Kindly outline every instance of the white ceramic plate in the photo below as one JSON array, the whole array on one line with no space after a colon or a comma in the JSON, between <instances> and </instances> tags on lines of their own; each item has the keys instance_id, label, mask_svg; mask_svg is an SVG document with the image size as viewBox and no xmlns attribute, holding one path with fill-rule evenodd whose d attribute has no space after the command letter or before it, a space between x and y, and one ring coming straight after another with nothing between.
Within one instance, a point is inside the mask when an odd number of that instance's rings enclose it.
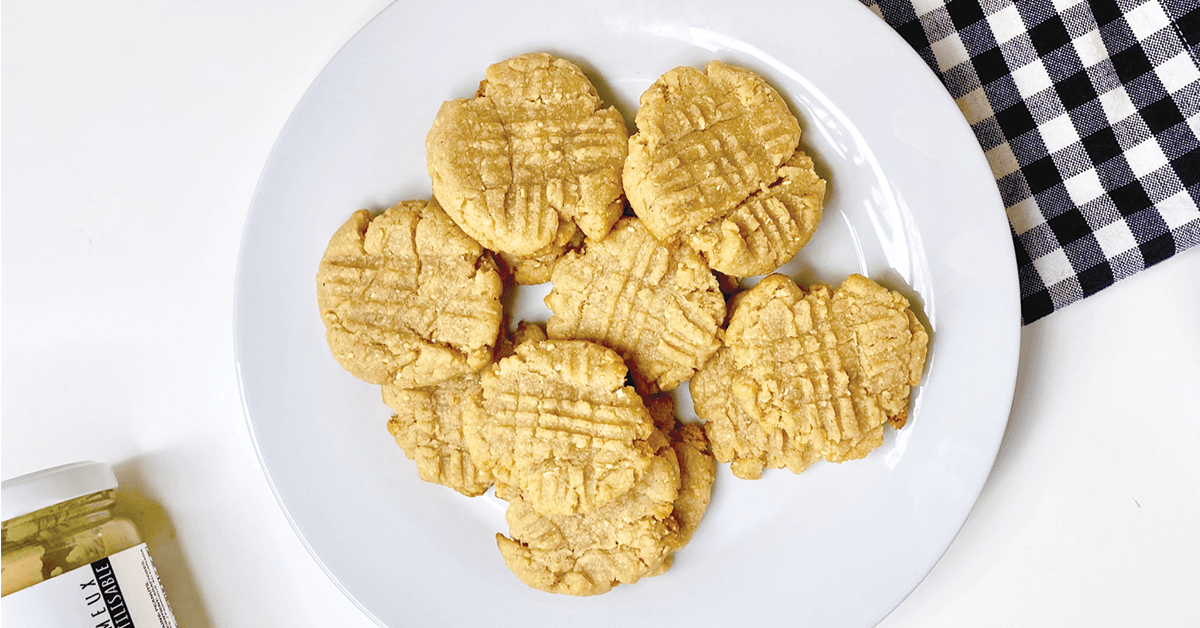
<instances>
[{"instance_id":1,"label":"white ceramic plate","mask_svg":"<svg viewBox=\"0 0 1200 628\"><path fill-rule=\"evenodd\" d=\"M667 615L675 625L753 625L872 626L898 604L933 566L961 527L990 469L1009 414L1016 372L1019 324L1017 280L1009 229L992 176L969 127L934 75L893 31L855 0L655 3L605 0L597 2L395 3L364 28L329 64L299 103L268 161L247 221L237 281L236 348L244 404L264 468L297 532L337 584L379 623L387 625L659 625ZM932 330L930 361L906 428L865 459L840 465L820 462L801 475L771 470L760 481L738 481L722 465L708 517L669 573L587 600L550 595L527 588L508 572L495 546L494 533L505 530L501 503L489 497L470 499L421 480L384 428L389 415L377 388L352 378L334 362L325 344L315 301L315 270L330 235L357 208L383 209L402 199L429 198L423 139L442 100L472 95L487 65L526 51L547 51L576 61L631 123L639 95L663 72L680 65L700 66L714 58L748 67L764 75L790 102L804 129L803 143L830 184L825 217L812 241L783 271L802 282L835 282L857 271L910 295ZM543 287L519 293L517 312L544 322ZM692 415L685 395L680 413Z\"/></svg>"}]
</instances>

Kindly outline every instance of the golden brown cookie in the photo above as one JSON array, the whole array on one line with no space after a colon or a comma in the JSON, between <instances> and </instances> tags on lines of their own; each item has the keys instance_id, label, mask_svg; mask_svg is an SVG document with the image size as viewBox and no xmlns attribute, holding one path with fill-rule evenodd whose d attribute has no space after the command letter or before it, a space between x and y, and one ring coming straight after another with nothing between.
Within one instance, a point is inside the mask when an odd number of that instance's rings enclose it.
<instances>
[{"instance_id":1,"label":"golden brown cookie","mask_svg":"<svg viewBox=\"0 0 1200 628\"><path fill-rule=\"evenodd\" d=\"M643 219L648 230L664 243L686 242L703 255L713 270L738 277L768 273L793 257L811 236L821 216L825 184L815 173L812 160L797 148L802 130L781 96L757 74L745 69L713 60L702 72L687 66L668 71L642 95L636 118L638 132L629 139L629 155L623 170L624 190L636 214Z\"/></svg>"},{"instance_id":2,"label":"golden brown cookie","mask_svg":"<svg viewBox=\"0 0 1200 628\"><path fill-rule=\"evenodd\" d=\"M490 469L498 481L515 487L534 510L544 514L570 514L597 509L628 491L644 473L655 451L647 441L654 430L649 413L634 389L625 385L627 369L616 352L586 341L549 340L518 344L514 355L503 359L482 372L483 404L479 410L467 409L465 434L471 455L479 466Z\"/></svg>"},{"instance_id":3,"label":"golden brown cookie","mask_svg":"<svg viewBox=\"0 0 1200 628\"><path fill-rule=\"evenodd\" d=\"M896 423L905 416L911 388L920 382L929 337L904 297L859 275L852 275L836 290L816 284L806 292L782 275L771 275L743 295L729 322L724 347L692 381L691 391L697 413L703 420L717 460L730 463L735 476L750 479L760 477L763 467L787 467L798 473L821 457L834 462L860 458L882 443L882 426L890 420Z\"/></svg>"},{"instance_id":4,"label":"golden brown cookie","mask_svg":"<svg viewBox=\"0 0 1200 628\"><path fill-rule=\"evenodd\" d=\"M483 398L479 373L470 373L429 387L408 390L386 383L382 388L383 401L396 413L386 424L390 433L409 459L415 460L419 476L422 480L447 486L469 497L482 494L495 480L490 472L475 465L463 435L463 415L468 407L479 408ZM513 332L504 334L496 347L496 359L513 355L516 346L524 342L537 342L547 339L544 331L539 325L521 321Z\"/></svg>"},{"instance_id":5,"label":"golden brown cookie","mask_svg":"<svg viewBox=\"0 0 1200 628\"><path fill-rule=\"evenodd\" d=\"M554 287L544 302L554 313L546 325L549 337L591 340L617 351L631 368L638 390L646 394L671 389L692 376L720 346L719 331L725 315L725 303L715 277L701 257L686 245L662 246L636 218L622 218L603 241L587 240L584 252L570 253L559 260L552 276Z\"/></svg>"},{"instance_id":6,"label":"golden brown cookie","mask_svg":"<svg viewBox=\"0 0 1200 628\"><path fill-rule=\"evenodd\" d=\"M674 450L668 447L662 433L656 432L653 439L659 454L652 457L644 474L630 490L594 510L572 515L542 515L521 495L512 496L506 515L512 539L497 533L497 543L507 566L527 585L543 591L580 596L602 594L622 583L632 583L644 577L661 573L670 555L678 546L678 522L671 515L680 485L679 467Z\"/></svg>"},{"instance_id":7,"label":"golden brown cookie","mask_svg":"<svg viewBox=\"0 0 1200 628\"><path fill-rule=\"evenodd\" d=\"M399 203L375 218L366 209L355 213L333 236L319 266L317 277L318 306L327 331L326 338L335 358L347 370L366 382L411 388L427 386L479 369L490 361L501 321L501 278L493 259L482 247L459 229L434 201L411 201Z\"/></svg>"},{"instance_id":8,"label":"golden brown cookie","mask_svg":"<svg viewBox=\"0 0 1200 628\"><path fill-rule=\"evenodd\" d=\"M418 473L422 480L447 486L468 497L482 494L493 484L493 478L490 472L477 467L472 460L462 433L464 407L482 404L482 390L478 373L470 373L431 387L411 390L385 384L382 388L383 400L396 414L388 421L387 428L409 459L415 460Z\"/></svg>"},{"instance_id":9,"label":"golden brown cookie","mask_svg":"<svg viewBox=\"0 0 1200 628\"><path fill-rule=\"evenodd\" d=\"M834 331L839 340L839 349L844 367L850 376L852 391L861 391L863 396L855 398L855 410L862 424L871 425L886 420L898 430L906 424L911 388L920 382L925 366L929 335L903 295L885 288L863 276L855 274L844 280L834 293L831 306ZM822 453L825 459L835 462L863 457L881 443L874 441L855 441L856 431L848 426L836 434L833 429Z\"/></svg>"},{"instance_id":10,"label":"golden brown cookie","mask_svg":"<svg viewBox=\"0 0 1200 628\"><path fill-rule=\"evenodd\" d=\"M433 182L434 195L463 230L492 250L516 255L540 257L551 253L555 242L564 243L574 234L563 235L562 222L574 223L589 237L603 238L624 209L621 173L627 150L627 132L622 116L612 107L603 109L595 88L577 65L544 53L530 53L489 66L475 98L444 102L426 139L428 170Z\"/></svg>"}]
</instances>

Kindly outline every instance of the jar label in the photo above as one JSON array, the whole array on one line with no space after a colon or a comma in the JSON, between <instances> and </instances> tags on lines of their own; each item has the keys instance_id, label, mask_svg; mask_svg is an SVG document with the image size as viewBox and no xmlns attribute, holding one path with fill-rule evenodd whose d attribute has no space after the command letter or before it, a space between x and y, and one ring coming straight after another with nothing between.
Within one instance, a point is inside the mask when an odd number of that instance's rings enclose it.
<instances>
[{"instance_id":1,"label":"jar label","mask_svg":"<svg viewBox=\"0 0 1200 628\"><path fill-rule=\"evenodd\" d=\"M0 610L4 625L34 628L178 628L146 545L143 543L4 597Z\"/></svg>"}]
</instances>

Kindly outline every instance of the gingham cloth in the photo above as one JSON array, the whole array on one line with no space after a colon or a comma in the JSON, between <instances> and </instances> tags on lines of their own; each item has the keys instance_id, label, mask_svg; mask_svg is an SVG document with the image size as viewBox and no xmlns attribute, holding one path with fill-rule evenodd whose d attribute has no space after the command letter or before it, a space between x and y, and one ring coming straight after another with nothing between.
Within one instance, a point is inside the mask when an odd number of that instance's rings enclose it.
<instances>
[{"instance_id":1,"label":"gingham cloth","mask_svg":"<svg viewBox=\"0 0 1200 628\"><path fill-rule=\"evenodd\" d=\"M1011 224L1016 252L1023 322L1029 323L1200 243L1200 0L983 0L861 0L894 28L939 76L972 127L993 171Z\"/></svg>"}]
</instances>

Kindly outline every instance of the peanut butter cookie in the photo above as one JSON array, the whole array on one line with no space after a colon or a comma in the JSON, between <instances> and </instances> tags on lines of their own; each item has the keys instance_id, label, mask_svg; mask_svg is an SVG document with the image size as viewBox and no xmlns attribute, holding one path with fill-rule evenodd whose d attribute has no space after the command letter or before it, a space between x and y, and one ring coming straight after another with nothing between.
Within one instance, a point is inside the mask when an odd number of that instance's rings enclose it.
<instances>
[{"instance_id":1,"label":"peanut butter cookie","mask_svg":"<svg viewBox=\"0 0 1200 628\"><path fill-rule=\"evenodd\" d=\"M332 237L317 272L317 299L329 346L338 362L356 377L375 384L392 384L406 389L427 386L483 368L491 359L502 316L501 303L502 282L492 256L454 224L434 200L402 202L373 218L368 210L357 211Z\"/></svg>"},{"instance_id":2,"label":"peanut butter cookie","mask_svg":"<svg viewBox=\"0 0 1200 628\"><path fill-rule=\"evenodd\" d=\"M882 443L883 424L903 425L912 387L920 382L929 337L904 297L859 275L852 275L836 290L817 284L805 292L783 275L771 275L742 295L731 317L724 346L693 380L691 390L697 414L706 421L705 427L718 461L729 462L736 476L749 479L760 477L764 467L787 467L798 473L821 457L834 462L860 458Z\"/></svg>"},{"instance_id":3,"label":"peanut butter cookie","mask_svg":"<svg viewBox=\"0 0 1200 628\"><path fill-rule=\"evenodd\" d=\"M664 435L656 431L651 441L659 453L651 458L644 474L628 491L594 510L572 515L547 515L539 513L521 494L513 496L506 513L511 539L497 533L497 543L507 566L527 585L543 591L580 596L601 595L621 583L632 583L644 577L665 571L664 564L678 545L678 521L670 516L680 488L679 464L674 450L668 446Z\"/></svg>"},{"instance_id":4,"label":"peanut butter cookie","mask_svg":"<svg viewBox=\"0 0 1200 628\"><path fill-rule=\"evenodd\" d=\"M483 405L478 409L467 408L465 436L475 463L490 470L499 482L513 486L537 513L549 514L571 514L593 510L621 496L633 487L646 470L655 451L646 441L655 430L645 405L632 387L625 386L626 366L615 352L589 341L549 340L518 344L514 355L503 359L482 372Z\"/></svg>"},{"instance_id":5,"label":"peanut butter cookie","mask_svg":"<svg viewBox=\"0 0 1200 628\"><path fill-rule=\"evenodd\" d=\"M686 245L668 247L659 243L636 218L623 218L603 241L587 240L584 252L567 254L559 260L552 275L553 289L544 301L554 313L546 326L550 338L592 340L617 351L631 368L638 391L646 394L672 389L695 373L720 346L719 331L725 315L725 303L716 279L702 258Z\"/></svg>"},{"instance_id":6,"label":"peanut butter cookie","mask_svg":"<svg viewBox=\"0 0 1200 628\"><path fill-rule=\"evenodd\" d=\"M638 132L629 139L629 154L623 173L625 192L635 213L645 221L646 228L663 243L687 242L704 256L712 270L738 277L768 273L792 258L810 238L821 216L826 183L815 174L812 160L797 148L802 129L782 97L756 73L714 60L702 71L682 66L666 73L642 95L636 118Z\"/></svg>"},{"instance_id":7,"label":"peanut butter cookie","mask_svg":"<svg viewBox=\"0 0 1200 628\"><path fill-rule=\"evenodd\" d=\"M426 139L427 165L435 196L461 228L489 249L513 255L541 257L552 253L554 242L567 242L573 234L562 234L561 222L572 223L590 237L602 239L624 210L621 173L627 150L628 133L621 115L614 107L602 108L596 89L576 65L544 53L532 53L515 57L489 67L474 99L444 102Z\"/></svg>"}]
</instances>

